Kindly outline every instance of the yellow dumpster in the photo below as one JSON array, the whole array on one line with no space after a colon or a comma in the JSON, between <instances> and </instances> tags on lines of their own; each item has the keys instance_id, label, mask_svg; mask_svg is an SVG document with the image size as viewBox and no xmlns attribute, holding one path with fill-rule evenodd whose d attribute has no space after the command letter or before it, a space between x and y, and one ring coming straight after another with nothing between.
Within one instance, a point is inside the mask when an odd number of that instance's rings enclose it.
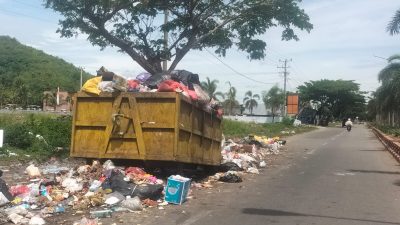
<instances>
[{"instance_id":1,"label":"yellow dumpster","mask_svg":"<svg viewBox=\"0 0 400 225\"><path fill-rule=\"evenodd\" d=\"M221 119L204 110L188 98L179 93L167 92L145 93L103 93L98 96L88 94L84 92L78 92L73 98L73 121L70 156L74 157L95 158L108 158L150 160L172 161L208 165L219 165L221 158L220 148L222 132L221 127Z\"/></svg>"}]
</instances>

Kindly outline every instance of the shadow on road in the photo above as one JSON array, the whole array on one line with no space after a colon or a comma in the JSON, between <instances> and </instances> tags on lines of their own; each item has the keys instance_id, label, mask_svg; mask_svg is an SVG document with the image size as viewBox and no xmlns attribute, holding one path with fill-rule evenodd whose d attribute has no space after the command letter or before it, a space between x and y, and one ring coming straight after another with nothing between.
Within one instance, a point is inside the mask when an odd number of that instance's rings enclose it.
<instances>
[{"instance_id":1,"label":"shadow on road","mask_svg":"<svg viewBox=\"0 0 400 225\"><path fill-rule=\"evenodd\" d=\"M361 173L371 173L382 174L395 175L399 175L400 173L400 172L392 171L385 171L369 170L356 170L350 169L352 170L347 170L348 172Z\"/></svg>"},{"instance_id":2,"label":"shadow on road","mask_svg":"<svg viewBox=\"0 0 400 225\"><path fill-rule=\"evenodd\" d=\"M393 185L400 186L400 180L398 180L392 183L395 184Z\"/></svg>"},{"instance_id":3,"label":"shadow on road","mask_svg":"<svg viewBox=\"0 0 400 225\"><path fill-rule=\"evenodd\" d=\"M358 150L361 151L374 152L382 152L386 150L378 150L374 149L376 150Z\"/></svg>"},{"instance_id":4,"label":"shadow on road","mask_svg":"<svg viewBox=\"0 0 400 225\"><path fill-rule=\"evenodd\" d=\"M292 212L279 210L271 209L265 209L249 208L245 208L241 210L243 214L255 215L270 216L283 216L304 217L308 217L323 218L334 219L352 221L356 221L369 222L378 223L389 224L400 225L400 223L396 222L394 222L375 220L363 219L358 218L338 217L333 216L321 215L309 214Z\"/></svg>"}]
</instances>

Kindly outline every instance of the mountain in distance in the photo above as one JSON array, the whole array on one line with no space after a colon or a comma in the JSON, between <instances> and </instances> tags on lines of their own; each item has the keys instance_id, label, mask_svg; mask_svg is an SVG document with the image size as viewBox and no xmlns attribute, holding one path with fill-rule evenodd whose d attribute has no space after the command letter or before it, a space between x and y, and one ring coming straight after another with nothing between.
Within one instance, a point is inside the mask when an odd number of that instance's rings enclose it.
<instances>
[{"instance_id":1,"label":"mountain in distance","mask_svg":"<svg viewBox=\"0 0 400 225\"><path fill-rule=\"evenodd\" d=\"M44 91L50 91L55 92L59 86L62 91L74 92L78 91L80 87L80 69L60 58L47 54L42 51L22 44L15 39L8 36L0 36L0 106L7 104L16 104L25 107L28 105L42 105ZM84 71L83 80L85 81L92 76Z\"/></svg>"}]
</instances>

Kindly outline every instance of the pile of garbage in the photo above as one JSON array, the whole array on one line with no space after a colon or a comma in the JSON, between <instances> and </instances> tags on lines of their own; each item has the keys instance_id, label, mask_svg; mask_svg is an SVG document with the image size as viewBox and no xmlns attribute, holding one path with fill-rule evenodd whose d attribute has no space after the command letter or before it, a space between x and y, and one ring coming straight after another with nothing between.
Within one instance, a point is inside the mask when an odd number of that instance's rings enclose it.
<instances>
[{"instance_id":1,"label":"pile of garbage","mask_svg":"<svg viewBox=\"0 0 400 225\"><path fill-rule=\"evenodd\" d=\"M221 117L223 112L222 108L218 102L213 99L202 89L198 75L185 70L175 70L169 73L155 74L145 73L141 73L136 76L136 78L125 79L125 78L112 72L108 71L102 66L97 72L97 77L90 79L83 85L82 90L88 93L99 95L100 93L121 92L178 92L189 98L194 102L197 102L205 110L213 113L217 116Z\"/></svg>"},{"instance_id":2,"label":"pile of garbage","mask_svg":"<svg viewBox=\"0 0 400 225\"><path fill-rule=\"evenodd\" d=\"M214 183L219 182L235 183L242 182L245 173L260 174L259 169L267 166L266 157L272 154L278 154L280 148L286 143L278 137L269 138L262 136L250 136L235 141L230 139L223 142L222 151L222 162L218 173L196 182L188 178L177 175L171 176L167 179L160 179L138 167L118 167L109 159L102 164L98 161L94 161L91 165L77 165L73 168L52 164L45 165L38 167L32 164L27 167L25 171L27 177L26 181L9 187L1 177L3 173L0 169L0 223L11 222L15 224L23 224L38 225L45 224L45 218L56 215L66 213L80 214L89 216L90 218L85 217L76 222L76 225L99 224L99 218L110 217L115 212L127 211L131 212L140 211L147 207L156 207L160 209L169 204L182 204L190 193L190 188L212 188Z\"/></svg>"},{"instance_id":3,"label":"pile of garbage","mask_svg":"<svg viewBox=\"0 0 400 225\"><path fill-rule=\"evenodd\" d=\"M16 185L8 187L4 180L0 179L0 224L9 221L15 224L45 224L44 218L67 212L81 213L81 214L89 212L92 219L105 217L109 217L113 212L126 211L139 211L146 207L161 207L168 204L162 197L164 194L164 181L150 174L146 173L143 169L136 167L117 167L109 160L101 165L99 161L94 161L92 165L84 165L71 169L66 167L48 166L41 168L37 167L33 164L27 167L25 171L29 180L23 184ZM86 222L91 221L88 218Z\"/></svg>"},{"instance_id":4,"label":"pile of garbage","mask_svg":"<svg viewBox=\"0 0 400 225\"><path fill-rule=\"evenodd\" d=\"M221 171L226 172L217 174L211 179L216 179L225 182L241 182L240 178L242 174L241 171L254 174L259 174L259 168L263 168L267 166L267 163L265 161L267 155L274 154L278 154L280 149L286 142L285 140L281 140L277 137L270 138L265 136L257 136L249 136L236 142L231 139L228 140L223 143L223 148L221 152L222 156L222 160Z\"/></svg>"}]
</instances>

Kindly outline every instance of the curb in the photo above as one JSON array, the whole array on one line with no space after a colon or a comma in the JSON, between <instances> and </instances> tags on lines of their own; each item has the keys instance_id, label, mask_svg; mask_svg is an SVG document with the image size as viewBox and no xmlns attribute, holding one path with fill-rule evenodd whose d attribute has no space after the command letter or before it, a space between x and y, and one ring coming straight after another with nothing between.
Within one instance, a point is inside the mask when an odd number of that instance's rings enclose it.
<instances>
[{"instance_id":1,"label":"curb","mask_svg":"<svg viewBox=\"0 0 400 225\"><path fill-rule=\"evenodd\" d=\"M386 148L393 156L399 163L400 161L400 143L395 141L389 136L385 134L378 129L374 127L371 127L372 130L378 138L383 144Z\"/></svg>"}]
</instances>

